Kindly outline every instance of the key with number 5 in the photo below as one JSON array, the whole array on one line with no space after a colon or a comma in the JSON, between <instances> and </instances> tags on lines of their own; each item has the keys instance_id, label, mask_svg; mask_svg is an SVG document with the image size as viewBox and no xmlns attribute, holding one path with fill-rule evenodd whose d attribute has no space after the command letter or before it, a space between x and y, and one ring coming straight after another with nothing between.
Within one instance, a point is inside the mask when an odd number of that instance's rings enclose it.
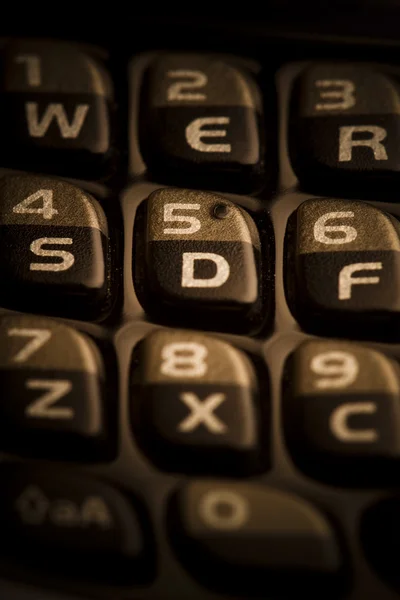
<instances>
[{"instance_id":1,"label":"key with number 5","mask_svg":"<svg viewBox=\"0 0 400 600\"><path fill-rule=\"evenodd\" d=\"M267 280L272 264L272 253L268 243L262 248L259 234L255 223L249 214L239 206L219 195L207 192L173 188L156 190L139 208L135 225L134 272L134 283L139 300L147 312L161 322L165 321L202 328L245 332L258 330L265 320L272 317L272 282Z\"/></svg>"}]
</instances>

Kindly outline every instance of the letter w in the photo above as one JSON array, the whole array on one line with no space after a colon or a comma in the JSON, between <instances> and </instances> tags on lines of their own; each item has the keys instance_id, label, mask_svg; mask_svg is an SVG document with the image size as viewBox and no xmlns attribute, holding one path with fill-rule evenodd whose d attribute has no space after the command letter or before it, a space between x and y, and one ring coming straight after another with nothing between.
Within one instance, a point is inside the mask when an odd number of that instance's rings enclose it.
<instances>
[{"instance_id":1,"label":"letter w","mask_svg":"<svg viewBox=\"0 0 400 600\"><path fill-rule=\"evenodd\" d=\"M89 104L81 104L76 106L73 118L71 123L69 123L65 110L62 104L58 103L50 103L46 109L40 122L38 112L38 103L34 102L27 102L25 106L29 132L30 136L39 138L44 137L53 119L57 120L62 138L76 138L79 134L84 122L89 109Z\"/></svg>"}]
</instances>

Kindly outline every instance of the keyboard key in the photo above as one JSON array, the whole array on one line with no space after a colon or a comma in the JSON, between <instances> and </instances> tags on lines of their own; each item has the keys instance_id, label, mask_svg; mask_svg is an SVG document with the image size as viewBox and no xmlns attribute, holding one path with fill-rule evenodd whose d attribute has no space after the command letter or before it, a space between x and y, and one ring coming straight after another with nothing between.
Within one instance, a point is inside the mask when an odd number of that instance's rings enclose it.
<instances>
[{"instance_id":1,"label":"keyboard key","mask_svg":"<svg viewBox=\"0 0 400 600\"><path fill-rule=\"evenodd\" d=\"M0 278L2 283L0 291L0 305L21 310L93 319L97 318L110 308L110 276L108 230L106 218L101 207L89 194L65 182L36 176L12 176L3 178L0 183Z\"/></svg>"},{"instance_id":2,"label":"keyboard key","mask_svg":"<svg viewBox=\"0 0 400 600\"><path fill-rule=\"evenodd\" d=\"M295 495L250 483L207 481L197 481L188 482L177 493L169 520L171 541L185 566L207 585L214 585L239 594L244 593L247 598L255 589L258 597L295 597L301 590L310 594L325 587L331 591L336 587L342 561L341 554L334 530L323 514L310 503Z\"/></svg>"},{"instance_id":3,"label":"keyboard key","mask_svg":"<svg viewBox=\"0 0 400 600\"><path fill-rule=\"evenodd\" d=\"M400 169L400 128L399 91L392 73L371 66L356 64L319 63L305 70L296 85L292 101L293 107L290 124L290 151L293 167L302 183L328 191L339 186L344 193L348 190L360 191L360 187L369 188L374 182L382 188L382 179L396 177Z\"/></svg>"},{"instance_id":4,"label":"keyboard key","mask_svg":"<svg viewBox=\"0 0 400 600\"><path fill-rule=\"evenodd\" d=\"M382 328L385 323L392 328L393 317L398 315L400 310L400 228L397 220L369 204L335 199L307 200L299 207L288 228L287 235L287 245L286 286L289 303L293 312L304 327L314 330L320 326L336 335L340 332L347 335L358 327L357 334L372 335L375 327L378 335L382 333Z\"/></svg>"},{"instance_id":5,"label":"keyboard key","mask_svg":"<svg viewBox=\"0 0 400 600\"><path fill-rule=\"evenodd\" d=\"M203 192L177 189L164 189L154 192L142 205L136 221L135 231L137 244L134 253L134 281L139 300L146 311L160 321L175 321L181 326L185 323L199 327L246 331L259 327L264 317L261 313L262 303L260 268L260 240L255 224L249 215L236 205L215 194Z\"/></svg>"},{"instance_id":6,"label":"keyboard key","mask_svg":"<svg viewBox=\"0 0 400 600\"><path fill-rule=\"evenodd\" d=\"M398 495L396 496L388 497L368 507L363 516L361 522L361 540L364 552L369 562L382 578L400 591L400 575L398 567L398 557L400 549L400 499Z\"/></svg>"},{"instance_id":7,"label":"keyboard key","mask_svg":"<svg viewBox=\"0 0 400 600\"><path fill-rule=\"evenodd\" d=\"M8 45L3 56L3 75L0 95L2 143L0 154L2 165L44 171L85 178L104 176L104 170L111 153L111 143L109 106L112 101L112 89L108 74L96 60L77 46L62 42L33 40L17 40Z\"/></svg>"},{"instance_id":8,"label":"keyboard key","mask_svg":"<svg viewBox=\"0 0 400 600\"><path fill-rule=\"evenodd\" d=\"M260 95L250 72L235 64L234 58L226 60L215 56L188 54L168 54L155 59L147 74L140 119L140 142L145 161L159 179L176 183L184 181L188 185L225 189L233 191L248 191L260 185L263 172L263 148Z\"/></svg>"},{"instance_id":9,"label":"keyboard key","mask_svg":"<svg viewBox=\"0 0 400 600\"><path fill-rule=\"evenodd\" d=\"M151 567L149 563L149 535L147 531L145 539L143 528L144 518L117 490L88 476L68 470L9 465L2 468L1 475L4 488L0 501L0 519L2 534L0 553L9 560L16 560L38 569L86 579L109 580L124 579L142 581L148 578Z\"/></svg>"},{"instance_id":10,"label":"keyboard key","mask_svg":"<svg viewBox=\"0 0 400 600\"><path fill-rule=\"evenodd\" d=\"M254 370L249 360L243 353L224 342L204 335L181 331L157 331L143 340L137 348L132 364L131 385L131 414L133 431L141 447L154 463L168 471L245 474L268 466L268 412L268 398L263 398L264 415L258 405L257 388Z\"/></svg>"},{"instance_id":11,"label":"keyboard key","mask_svg":"<svg viewBox=\"0 0 400 600\"><path fill-rule=\"evenodd\" d=\"M0 449L30 456L40 456L47 459L63 458L81 461L110 459L114 451L115 440L110 439L112 418L106 407L104 365L97 347L86 335L49 319L21 315L2 317L0 321Z\"/></svg>"},{"instance_id":12,"label":"keyboard key","mask_svg":"<svg viewBox=\"0 0 400 600\"><path fill-rule=\"evenodd\" d=\"M285 434L294 462L305 472L330 483L349 485L378 485L395 478L400 460L399 413L400 391L400 372L397 363L378 351L349 342L325 341L312 341L304 343L291 355L286 364L284 380L284 412Z\"/></svg>"}]
</instances>

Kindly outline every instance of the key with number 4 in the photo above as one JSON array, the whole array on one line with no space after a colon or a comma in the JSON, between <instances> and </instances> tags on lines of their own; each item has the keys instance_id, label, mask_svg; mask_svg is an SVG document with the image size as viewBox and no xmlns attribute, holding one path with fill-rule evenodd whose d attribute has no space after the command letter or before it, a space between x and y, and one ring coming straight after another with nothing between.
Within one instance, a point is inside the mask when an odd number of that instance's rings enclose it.
<instances>
[{"instance_id":1,"label":"key with number 4","mask_svg":"<svg viewBox=\"0 0 400 600\"><path fill-rule=\"evenodd\" d=\"M0 180L0 279L2 284L0 290L0 305L28 311L92 319L99 317L110 308L110 270L108 226L103 210L95 199L75 186L58 180L32 176L10 176Z\"/></svg>"},{"instance_id":2,"label":"key with number 4","mask_svg":"<svg viewBox=\"0 0 400 600\"><path fill-rule=\"evenodd\" d=\"M132 365L131 388L131 413L133 430L141 446L154 462L169 471L213 473L218 472L249 473L267 464L268 442L268 400L263 398L264 415L259 405L254 369L246 355L224 342L201 334L178 331L157 331L146 338L137 347Z\"/></svg>"},{"instance_id":3,"label":"key with number 4","mask_svg":"<svg viewBox=\"0 0 400 600\"><path fill-rule=\"evenodd\" d=\"M104 366L100 353L93 341L83 334L69 327L41 317L7 316L0 319L0 448L5 451L38 456L48 459L60 458L82 460L102 459L108 457L112 451L111 428L112 416L106 407Z\"/></svg>"}]
</instances>

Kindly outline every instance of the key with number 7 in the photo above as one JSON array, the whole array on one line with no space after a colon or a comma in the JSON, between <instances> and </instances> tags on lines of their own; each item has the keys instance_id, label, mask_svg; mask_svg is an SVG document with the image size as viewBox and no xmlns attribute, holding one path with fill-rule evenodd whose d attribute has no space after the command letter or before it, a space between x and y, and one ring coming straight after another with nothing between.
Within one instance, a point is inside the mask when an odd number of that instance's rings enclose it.
<instances>
[{"instance_id":1,"label":"key with number 7","mask_svg":"<svg viewBox=\"0 0 400 600\"><path fill-rule=\"evenodd\" d=\"M103 459L112 455L113 445L107 400L104 390L104 368L102 358L97 347L91 339L76 330L46 318L20 315L0 318L0 449L30 456L84 460Z\"/></svg>"}]
</instances>

